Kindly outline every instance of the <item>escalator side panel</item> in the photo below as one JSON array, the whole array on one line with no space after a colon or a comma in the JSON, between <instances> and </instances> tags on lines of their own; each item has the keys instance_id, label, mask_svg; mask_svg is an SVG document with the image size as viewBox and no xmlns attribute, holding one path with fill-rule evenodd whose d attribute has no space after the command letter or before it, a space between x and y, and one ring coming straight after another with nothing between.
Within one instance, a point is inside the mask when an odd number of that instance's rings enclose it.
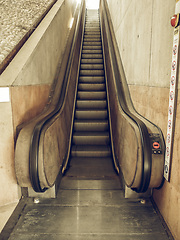
<instances>
[{"instance_id":1,"label":"escalator side panel","mask_svg":"<svg viewBox=\"0 0 180 240\"><path fill-rule=\"evenodd\" d=\"M113 27L108 9L106 0L100 0L100 6L101 18L103 42L105 61L105 69L107 80L109 104L109 110L111 117L111 121L112 137L115 153L114 155L116 159L117 165L119 164L123 173L127 185L135 190L139 192L143 192L150 188L158 187L161 185L163 178L164 154L164 149L165 149L163 137L161 130L154 124L142 116L137 113L133 105L130 95L118 48L114 32L113 31ZM138 151L131 149L131 144L134 144L133 135L126 133L130 132L123 128L129 127L127 123L120 123L120 121L127 121L133 130L138 142ZM161 146L160 154L155 155L152 150L152 140L153 136L156 136ZM136 163L136 171L132 172L131 159L137 156ZM134 174L134 182L131 181ZM139 180L141 177L141 183L139 186ZM127 144L122 141L124 139ZM134 126L138 126L138 129ZM131 151L131 154L127 153Z\"/></svg>"},{"instance_id":2,"label":"escalator side panel","mask_svg":"<svg viewBox=\"0 0 180 240\"><path fill-rule=\"evenodd\" d=\"M50 100L43 112L29 123L25 124L22 126L17 139L15 153L15 163L16 175L18 183L21 187L33 187L34 191L38 192L42 192L53 185L62 166L68 156L71 142L70 143L73 118L73 111L75 100L75 96L79 71L81 48L83 32L85 8L84 0L77 8L73 25L69 35L66 47L64 59L59 65L53 86L52 87Z\"/></svg>"}]
</instances>

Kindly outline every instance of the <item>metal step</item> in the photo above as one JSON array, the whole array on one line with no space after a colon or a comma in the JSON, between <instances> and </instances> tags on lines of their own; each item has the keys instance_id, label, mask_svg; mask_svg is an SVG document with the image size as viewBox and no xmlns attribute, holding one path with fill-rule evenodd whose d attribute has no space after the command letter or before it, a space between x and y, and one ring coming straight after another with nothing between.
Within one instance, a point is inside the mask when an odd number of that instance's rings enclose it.
<instances>
[{"instance_id":1,"label":"metal step","mask_svg":"<svg viewBox=\"0 0 180 240\"><path fill-rule=\"evenodd\" d=\"M80 70L80 76L104 76L104 70L90 69L86 70Z\"/></svg>"},{"instance_id":2,"label":"metal step","mask_svg":"<svg viewBox=\"0 0 180 240\"><path fill-rule=\"evenodd\" d=\"M96 59L102 59L102 54L82 54L82 59L93 59L91 58Z\"/></svg>"},{"instance_id":3,"label":"metal step","mask_svg":"<svg viewBox=\"0 0 180 240\"><path fill-rule=\"evenodd\" d=\"M74 157L103 157L101 158L111 156L111 151L109 146L101 146L103 145L97 146L99 145L93 146L85 146L87 145L79 146L73 145L71 151L71 156Z\"/></svg>"},{"instance_id":4,"label":"metal step","mask_svg":"<svg viewBox=\"0 0 180 240\"><path fill-rule=\"evenodd\" d=\"M83 49L82 52L82 54L102 54L102 49L93 49L91 50L87 49Z\"/></svg>"},{"instance_id":5,"label":"metal step","mask_svg":"<svg viewBox=\"0 0 180 240\"><path fill-rule=\"evenodd\" d=\"M105 82L104 76L80 76L79 79L79 83L101 83Z\"/></svg>"},{"instance_id":6,"label":"metal step","mask_svg":"<svg viewBox=\"0 0 180 240\"><path fill-rule=\"evenodd\" d=\"M97 39L97 40L101 41L101 36L97 34L95 35L96 34L92 35L84 35L84 39L89 41L89 40L93 39Z\"/></svg>"},{"instance_id":7,"label":"metal step","mask_svg":"<svg viewBox=\"0 0 180 240\"><path fill-rule=\"evenodd\" d=\"M108 121L106 120L93 120L95 121L91 120L92 121L88 120L76 120L74 123L74 130L77 131L98 131L96 132L101 131L107 131L108 129Z\"/></svg>"},{"instance_id":8,"label":"metal step","mask_svg":"<svg viewBox=\"0 0 180 240\"><path fill-rule=\"evenodd\" d=\"M81 64L103 64L103 59L81 59Z\"/></svg>"},{"instance_id":9,"label":"metal step","mask_svg":"<svg viewBox=\"0 0 180 240\"><path fill-rule=\"evenodd\" d=\"M85 33L87 33L92 32L92 31L96 33L97 31L97 33L101 33L100 28L101 27L91 27L85 26Z\"/></svg>"},{"instance_id":10,"label":"metal step","mask_svg":"<svg viewBox=\"0 0 180 240\"><path fill-rule=\"evenodd\" d=\"M84 35L84 40L89 41L93 41L91 40L96 41L97 41L97 40L101 42L101 36L99 35Z\"/></svg>"},{"instance_id":11,"label":"metal step","mask_svg":"<svg viewBox=\"0 0 180 240\"><path fill-rule=\"evenodd\" d=\"M76 108L79 110L81 109L88 110L92 109L93 110L97 109L98 110L106 109L107 105L107 101L105 100L77 100L76 104Z\"/></svg>"},{"instance_id":12,"label":"metal step","mask_svg":"<svg viewBox=\"0 0 180 240\"><path fill-rule=\"evenodd\" d=\"M108 119L108 115L107 110L76 110L75 115L75 119L82 120L104 120Z\"/></svg>"},{"instance_id":13,"label":"metal step","mask_svg":"<svg viewBox=\"0 0 180 240\"><path fill-rule=\"evenodd\" d=\"M100 100L104 99L102 100L106 99L106 91L78 91L77 98L79 100Z\"/></svg>"},{"instance_id":14,"label":"metal step","mask_svg":"<svg viewBox=\"0 0 180 240\"><path fill-rule=\"evenodd\" d=\"M89 30L89 28L93 28L97 30L98 31L100 31L100 22L98 21L85 21L85 30Z\"/></svg>"},{"instance_id":15,"label":"metal step","mask_svg":"<svg viewBox=\"0 0 180 240\"><path fill-rule=\"evenodd\" d=\"M94 29L90 29L87 31L85 27L85 33L84 31L85 37L87 34L87 36L91 35L95 35L100 36L101 35L100 30L96 30L96 32Z\"/></svg>"},{"instance_id":16,"label":"metal step","mask_svg":"<svg viewBox=\"0 0 180 240\"><path fill-rule=\"evenodd\" d=\"M98 17L94 16L96 17L92 16L94 17L88 16L86 16L86 18L85 22L91 22L91 23L95 22L99 22L99 17L97 16Z\"/></svg>"},{"instance_id":17,"label":"metal step","mask_svg":"<svg viewBox=\"0 0 180 240\"><path fill-rule=\"evenodd\" d=\"M107 156L108 157L72 157L71 160L71 164L70 162L71 167L74 166L72 167L77 167L82 168L80 167L86 166L88 168L94 167L99 168L101 168L105 166L108 168L112 168L113 166L111 159Z\"/></svg>"},{"instance_id":18,"label":"metal step","mask_svg":"<svg viewBox=\"0 0 180 240\"><path fill-rule=\"evenodd\" d=\"M93 46L95 45L92 45L88 46L90 45L85 45L84 47L83 45L83 50L101 50L102 52L102 48L101 45L97 45Z\"/></svg>"},{"instance_id":19,"label":"metal step","mask_svg":"<svg viewBox=\"0 0 180 240\"><path fill-rule=\"evenodd\" d=\"M105 91L105 83L99 83L101 84L97 83L99 84L92 83L90 85L90 83L88 84L84 83L80 83L78 86L78 90L85 91Z\"/></svg>"},{"instance_id":20,"label":"metal step","mask_svg":"<svg viewBox=\"0 0 180 240\"><path fill-rule=\"evenodd\" d=\"M104 68L103 64L93 64L95 63L91 64L86 63L88 64L83 64L81 61L81 66L79 67L83 70L103 70Z\"/></svg>"},{"instance_id":21,"label":"metal step","mask_svg":"<svg viewBox=\"0 0 180 240\"><path fill-rule=\"evenodd\" d=\"M85 41L83 42L83 46L101 46L101 41L97 41L99 42L95 41L97 42L89 41L91 42Z\"/></svg>"},{"instance_id":22,"label":"metal step","mask_svg":"<svg viewBox=\"0 0 180 240\"><path fill-rule=\"evenodd\" d=\"M83 40L83 44L86 42L94 42L92 43L97 42L101 43L101 39L99 38L84 38Z\"/></svg>"},{"instance_id":23,"label":"metal step","mask_svg":"<svg viewBox=\"0 0 180 240\"><path fill-rule=\"evenodd\" d=\"M108 145L109 143L109 133L107 132L84 132L86 131L81 132L77 131L79 132L74 132L73 135L72 143L76 145Z\"/></svg>"}]
</instances>

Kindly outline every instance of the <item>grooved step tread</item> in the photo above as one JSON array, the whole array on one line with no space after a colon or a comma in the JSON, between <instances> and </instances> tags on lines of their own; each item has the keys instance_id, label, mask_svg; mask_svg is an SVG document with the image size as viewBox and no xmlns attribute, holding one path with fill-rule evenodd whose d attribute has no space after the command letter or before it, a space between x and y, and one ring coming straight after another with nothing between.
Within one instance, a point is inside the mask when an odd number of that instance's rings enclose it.
<instances>
[{"instance_id":1,"label":"grooved step tread","mask_svg":"<svg viewBox=\"0 0 180 240\"><path fill-rule=\"evenodd\" d=\"M108 118L107 110L76 110L75 113L75 119L82 119L80 120L86 119L90 120L91 119L96 120L94 119L99 119L104 120Z\"/></svg>"},{"instance_id":2,"label":"grooved step tread","mask_svg":"<svg viewBox=\"0 0 180 240\"><path fill-rule=\"evenodd\" d=\"M79 78L79 82L82 83L101 83L105 82L104 76L80 76Z\"/></svg>"},{"instance_id":3,"label":"grooved step tread","mask_svg":"<svg viewBox=\"0 0 180 240\"><path fill-rule=\"evenodd\" d=\"M100 28L100 23L94 23L88 22L87 24L86 22L85 28L93 28L91 29L96 28Z\"/></svg>"},{"instance_id":4,"label":"grooved step tread","mask_svg":"<svg viewBox=\"0 0 180 240\"><path fill-rule=\"evenodd\" d=\"M92 49L97 50L102 50L102 48L101 44L99 45L94 45L96 46L92 45L89 46L85 45L83 46L83 50L94 50Z\"/></svg>"},{"instance_id":5,"label":"grooved step tread","mask_svg":"<svg viewBox=\"0 0 180 240\"><path fill-rule=\"evenodd\" d=\"M70 167L80 167L80 168L84 166L85 168L87 167L91 168L92 167L101 168L102 166L105 167L109 168L109 171L111 171L111 174L114 173L113 164L112 165L112 160L111 158L107 156L108 157L85 157L87 158L81 157L73 157L71 158Z\"/></svg>"},{"instance_id":6,"label":"grooved step tread","mask_svg":"<svg viewBox=\"0 0 180 240\"><path fill-rule=\"evenodd\" d=\"M111 156L111 150L109 146L104 146L100 145L92 146L88 145L88 146L86 145L82 146L76 145L72 145L71 154L71 156L86 157L106 157Z\"/></svg>"},{"instance_id":7,"label":"grooved step tread","mask_svg":"<svg viewBox=\"0 0 180 240\"><path fill-rule=\"evenodd\" d=\"M102 45L100 41L97 42L96 40L96 42L90 41L91 42L85 41L83 42L83 46L101 46Z\"/></svg>"},{"instance_id":8,"label":"grooved step tread","mask_svg":"<svg viewBox=\"0 0 180 240\"><path fill-rule=\"evenodd\" d=\"M73 137L88 137L86 138L90 137L94 137L92 136L100 138L103 137L108 137L109 139L109 132L107 131L100 132L98 131L87 132L89 131L85 132L87 131L75 131L73 135L75 136Z\"/></svg>"},{"instance_id":9,"label":"grooved step tread","mask_svg":"<svg viewBox=\"0 0 180 240\"><path fill-rule=\"evenodd\" d=\"M83 48L83 50L101 50L102 52L102 48L101 45L96 45L98 46L94 45L96 46L92 45L89 46L85 45L84 45Z\"/></svg>"},{"instance_id":10,"label":"grooved step tread","mask_svg":"<svg viewBox=\"0 0 180 240\"><path fill-rule=\"evenodd\" d=\"M101 22L96 18L90 19L92 18L87 18L85 22L85 23L98 24Z\"/></svg>"},{"instance_id":11,"label":"grooved step tread","mask_svg":"<svg viewBox=\"0 0 180 240\"><path fill-rule=\"evenodd\" d=\"M87 49L83 49L82 52L82 54L102 54L102 49L93 49L91 50Z\"/></svg>"},{"instance_id":12,"label":"grooved step tread","mask_svg":"<svg viewBox=\"0 0 180 240\"><path fill-rule=\"evenodd\" d=\"M84 36L83 43L88 42L94 42L92 43L96 42L100 43L99 42L101 43L101 37L95 37L97 36L91 37Z\"/></svg>"},{"instance_id":13,"label":"grooved step tread","mask_svg":"<svg viewBox=\"0 0 180 240\"><path fill-rule=\"evenodd\" d=\"M83 83L79 83L78 88L78 90L87 91L105 91L105 83L96 83L98 84L92 83L87 83L89 84Z\"/></svg>"},{"instance_id":14,"label":"grooved step tread","mask_svg":"<svg viewBox=\"0 0 180 240\"><path fill-rule=\"evenodd\" d=\"M84 40L88 41L87 40L89 41L92 40L95 40L93 39L101 41L101 36L99 35L84 35Z\"/></svg>"},{"instance_id":15,"label":"grooved step tread","mask_svg":"<svg viewBox=\"0 0 180 240\"><path fill-rule=\"evenodd\" d=\"M85 33L92 33L90 32L97 33L101 33L100 28L101 27L87 27L86 25L85 29Z\"/></svg>"},{"instance_id":16,"label":"grooved step tread","mask_svg":"<svg viewBox=\"0 0 180 240\"><path fill-rule=\"evenodd\" d=\"M86 30L85 29L84 36L94 35L99 36L101 36L100 31L97 31L96 29L96 31L92 29L90 30L90 28L88 31Z\"/></svg>"},{"instance_id":17,"label":"grooved step tread","mask_svg":"<svg viewBox=\"0 0 180 240\"><path fill-rule=\"evenodd\" d=\"M74 130L77 131L97 131L95 132L100 131L107 131L108 129L108 121L106 120L97 121L97 120L92 121L88 120L85 121L81 120L75 120L74 125Z\"/></svg>"},{"instance_id":18,"label":"grooved step tread","mask_svg":"<svg viewBox=\"0 0 180 240\"><path fill-rule=\"evenodd\" d=\"M83 131L81 132L77 131L79 132L74 132L72 140L72 143L76 145L108 145L110 141L109 137L109 133L107 132L95 132Z\"/></svg>"},{"instance_id":19,"label":"grooved step tread","mask_svg":"<svg viewBox=\"0 0 180 240\"><path fill-rule=\"evenodd\" d=\"M102 59L102 54L87 54L83 53L82 55L82 59L92 59L93 57L93 59L97 58L98 59Z\"/></svg>"},{"instance_id":20,"label":"grooved step tread","mask_svg":"<svg viewBox=\"0 0 180 240\"><path fill-rule=\"evenodd\" d=\"M97 101L91 100L77 100L76 104L76 108L79 110L83 110L81 109L88 110L95 110L95 109L99 110L106 109L107 105L107 104L106 100L98 100L100 101L96 100Z\"/></svg>"},{"instance_id":21,"label":"grooved step tread","mask_svg":"<svg viewBox=\"0 0 180 240\"><path fill-rule=\"evenodd\" d=\"M83 40L83 44L86 42L90 43L88 42L97 43L95 42L100 43L101 43L101 39L99 38L84 38Z\"/></svg>"},{"instance_id":22,"label":"grooved step tread","mask_svg":"<svg viewBox=\"0 0 180 240\"><path fill-rule=\"evenodd\" d=\"M86 63L88 64L81 63L81 67L80 65L81 70L103 70L104 68L103 64L92 64Z\"/></svg>"},{"instance_id":23,"label":"grooved step tread","mask_svg":"<svg viewBox=\"0 0 180 240\"><path fill-rule=\"evenodd\" d=\"M89 99L94 100L106 99L106 91L78 91L77 98L77 99L86 100L91 100Z\"/></svg>"},{"instance_id":24,"label":"grooved step tread","mask_svg":"<svg viewBox=\"0 0 180 240\"><path fill-rule=\"evenodd\" d=\"M103 63L103 59L81 59L81 63L82 65L85 64L102 64Z\"/></svg>"},{"instance_id":25,"label":"grooved step tread","mask_svg":"<svg viewBox=\"0 0 180 240\"><path fill-rule=\"evenodd\" d=\"M103 76L104 74L104 70L100 69L101 70L95 69L89 69L85 70L83 69L81 70L80 71L80 76Z\"/></svg>"}]
</instances>

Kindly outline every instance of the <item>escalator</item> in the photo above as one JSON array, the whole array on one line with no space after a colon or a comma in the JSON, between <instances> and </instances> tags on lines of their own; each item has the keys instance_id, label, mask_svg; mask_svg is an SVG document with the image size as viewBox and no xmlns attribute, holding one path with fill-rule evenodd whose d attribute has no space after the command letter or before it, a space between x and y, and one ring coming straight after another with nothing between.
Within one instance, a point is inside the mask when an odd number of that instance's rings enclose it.
<instances>
[{"instance_id":1,"label":"escalator","mask_svg":"<svg viewBox=\"0 0 180 240\"><path fill-rule=\"evenodd\" d=\"M163 179L163 159L164 145L162 133L159 128L136 112L131 101L121 61L117 51L111 24L108 20L108 13L105 0L101 0L100 10L85 10L85 5L82 3L74 22L72 29L67 46L68 51L57 74L57 78L52 89L53 97L42 113L30 122L19 126L15 152L15 162L17 179L20 186L34 190L39 198L22 198L19 212L12 217L14 226L12 233L7 233L5 228L3 234L5 238L11 240L18 239L125 239L154 239L165 240L170 239L163 225L149 200L145 204L138 199L124 199L124 184L138 193L143 193L152 188L161 187ZM59 188L55 199L46 198L42 194L55 185Z\"/></svg>"},{"instance_id":2,"label":"escalator","mask_svg":"<svg viewBox=\"0 0 180 240\"><path fill-rule=\"evenodd\" d=\"M113 175L113 169L111 149L109 129L107 102L105 77L104 70L102 46L100 29L99 14L97 10L91 10L87 11L82 49L81 62L79 76L75 114L74 121L74 129L72 139L72 143L70 159L70 168L66 175L71 176L77 175L75 176L82 178L98 179L110 177Z\"/></svg>"},{"instance_id":3,"label":"escalator","mask_svg":"<svg viewBox=\"0 0 180 240\"><path fill-rule=\"evenodd\" d=\"M52 87L50 101L42 113L33 120L18 127L18 135L16 143L15 156L15 165L18 184L22 187L31 188L36 192L44 192L55 185L63 175L73 178L88 179L110 179L118 181L122 177L123 181L127 187L132 189L138 193L145 192L149 189L161 187L163 180L164 152L165 147L162 132L157 126L136 112L132 102L115 37L111 20L106 1L100 0L100 10L86 10L84 0L78 7L74 18L74 22L68 39L65 54L62 62L57 70L56 78Z\"/></svg>"}]
</instances>

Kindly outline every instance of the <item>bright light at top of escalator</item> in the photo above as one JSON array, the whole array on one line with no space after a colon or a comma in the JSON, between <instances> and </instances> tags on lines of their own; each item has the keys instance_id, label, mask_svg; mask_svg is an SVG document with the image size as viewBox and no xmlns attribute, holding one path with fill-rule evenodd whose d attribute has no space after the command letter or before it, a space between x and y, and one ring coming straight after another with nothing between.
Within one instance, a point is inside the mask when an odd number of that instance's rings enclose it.
<instances>
[{"instance_id":1,"label":"bright light at top of escalator","mask_svg":"<svg viewBox=\"0 0 180 240\"><path fill-rule=\"evenodd\" d=\"M89 9L98 9L99 7L99 0L86 0L86 7Z\"/></svg>"}]
</instances>

